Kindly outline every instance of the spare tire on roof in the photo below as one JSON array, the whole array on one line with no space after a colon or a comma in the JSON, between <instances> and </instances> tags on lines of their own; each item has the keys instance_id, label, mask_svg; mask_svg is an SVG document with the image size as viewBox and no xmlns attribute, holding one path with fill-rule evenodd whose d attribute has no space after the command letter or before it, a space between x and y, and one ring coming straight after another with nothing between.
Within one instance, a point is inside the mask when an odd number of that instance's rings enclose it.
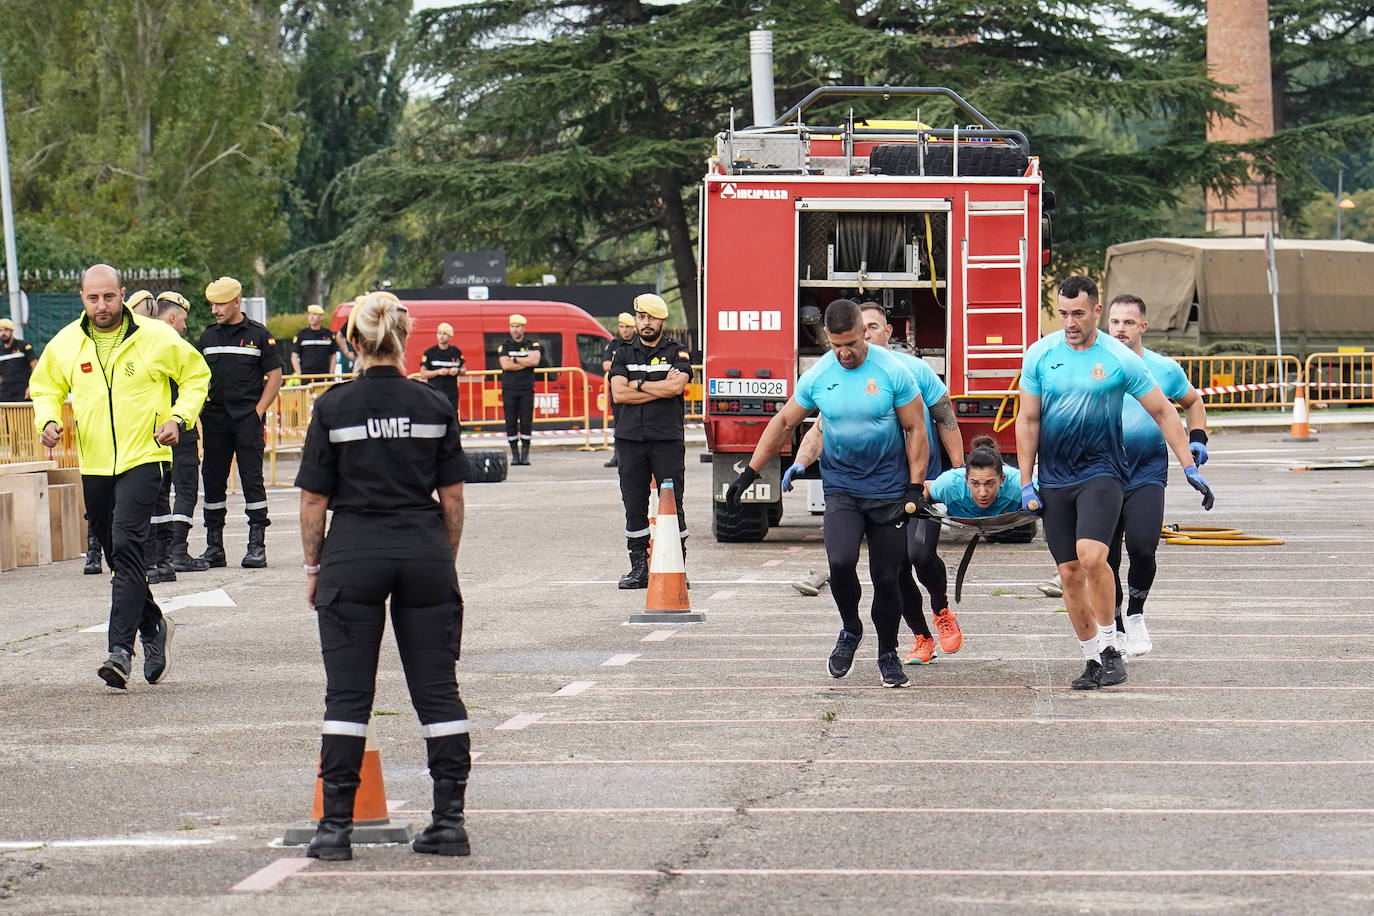
<instances>
[{"instance_id":1,"label":"spare tire on roof","mask_svg":"<svg viewBox=\"0 0 1374 916\"><path fill-rule=\"evenodd\" d=\"M997 142L959 143L959 175L966 177L1018 177L1024 174L1030 159L1019 147ZM871 173L899 176L921 175L919 145L915 143L893 143L875 146L870 154L869 167ZM953 145L948 143L929 143L926 148L924 160L924 174L928 176L949 176L953 174Z\"/></svg>"}]
</instances>

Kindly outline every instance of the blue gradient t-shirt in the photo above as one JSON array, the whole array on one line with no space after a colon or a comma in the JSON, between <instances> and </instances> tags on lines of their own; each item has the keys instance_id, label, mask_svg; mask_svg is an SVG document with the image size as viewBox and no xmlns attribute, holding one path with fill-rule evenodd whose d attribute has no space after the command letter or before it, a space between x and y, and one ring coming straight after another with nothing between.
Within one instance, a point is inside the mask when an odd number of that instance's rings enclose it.
<instances>
[{"instance_id":1,"label":"blue gradient t-shirt","mask_svg":"<svg viewBox=\"0 0 1374 916\"><path fill-rule=\"evenodd\" d=\"M1002 470L1005 479L991 505L986 509L981 507L973 500L967 480L965 467L954 468L941 474L930 485L931 501L945 504L948 515L960 518L989 517L1005 513L1019 511L1021 507L1021 480L1018 468L1003 464Z\"/></svg>"},{"instance_id":2,"label":"blue gradient t-shirt","mask_svg":"<svg viewBox=\"0 0 1374 916\"><path fill-rule=\"evenodd\" d=\"M1041 398L1041 420L1038 449L1037 479L1042 486L1053 488L1079 484L1098 477L1111 476L1124 485L1127 481L1127 464L1123 442L1122 415L1125 396L1143 397L1157 386L1144 362L1123 344L1098 329L1092 346L1084 350L1074 350L1065 343L1062 331L1043 337L1031 346L1024 357L1021 380L1022 391Z\"/></svg>"},{"instance_id":3,"label":"blue gradient t-shirt","mask_svg":"<svg viewBox=\"0 0 1374 916\"><path fill-rule=\"evenodd\" d=\"M794 400L808 410L819 409L824 431L820 467L824 492L842 492L858 498L898 498L904 494L910 481L903 430L895 412L921 395L911 371L892 353L881 347L869 346L865 361L853 370L846 370L830 351L798 379Z\"/></svg>"},{"instance_id":4,"label":"blue gradient t-shirt","mask_svg":"<svg viewBox=\"0 0 1374 916\"><path fill-rule=\"evenodd\" d=\"M929 450L929 456L926 479L934 479L944 470L936 427L929 411L929 407L948 395L948 388L931 366L923 359L912 354L896 351L890 351L911 371L923 400L925 426Z\"/></svg>"},{"instance_id":5,"label":"blue gradient t-shirt","mask_svg":"<svg viewBox=\"0 0 1374 916\"><path fill-rule=\"evenodd\" d=\"M1127 396L1123 403L1123 438L1127 464L1126 489L1132 489L1149 484L1167 486L1168 458L1167 444L1156 421L1135 397ZM1185 397L1191 388L1186 373L1175 360L1145 348L1141 358L1166 398L1177 401Z\"/></svg>"}]
</instances>

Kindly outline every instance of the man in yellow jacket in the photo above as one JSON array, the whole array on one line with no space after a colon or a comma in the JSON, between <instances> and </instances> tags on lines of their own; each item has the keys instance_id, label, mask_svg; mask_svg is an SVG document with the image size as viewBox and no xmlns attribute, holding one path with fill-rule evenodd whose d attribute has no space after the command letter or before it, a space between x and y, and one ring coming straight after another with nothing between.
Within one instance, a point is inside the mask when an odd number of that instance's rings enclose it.
<instances>
[{"instance_id":1,"label":"man in yellow jacket","mask_svg":"<svg viewBox=\"0 0 1374 916\"><path fill-rule=\"evenodd\" d=\"M167 648L175 627L158 606L145 578L144 547L162 476L166 471L182 424L194 424L208 391L210 371L201 354L165 323L135 314L124 305L120 276L114 268L101 264L86 269L80 282L84 316L61 329L41 354L31 380L35 425L44 446L52 449L62 438L62 403L71 396L88 519L113 571L108 658L97 674L112 688L127 689L136 632L144 648L144 677L156 684L167 673ZM178 384L177 403L172 403L168 380Z\"/></svg>"}]
</instances>

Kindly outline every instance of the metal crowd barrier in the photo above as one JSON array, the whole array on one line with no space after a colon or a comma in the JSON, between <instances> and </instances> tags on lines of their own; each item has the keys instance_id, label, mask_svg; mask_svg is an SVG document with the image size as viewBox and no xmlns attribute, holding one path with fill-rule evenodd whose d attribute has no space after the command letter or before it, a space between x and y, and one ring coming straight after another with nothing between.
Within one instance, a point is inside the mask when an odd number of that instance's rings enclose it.
<instances>
[{"instance_id":1,"label":"metal crowd barrier","mask_svg":"<svg viewBox=\"0 0 1374 916\"><path fill-rule=\"evenodd\" d=\"M1360 352L1313 353L1307 358L1304 368L1306 396L1310 404L1320 404L1327 406L1333 403L1348 405L1374 403L1374 353Z\"/></svg>"},{"instance_id":2,"label":"metal crowd barrier","mask_svg":"<svg viewBox=\"0 0 1374 916\"><path fill-rule=\"evenodd\" d=\"M692 377L684 391L684 422L704 422L705 403L704 366L700 364L692 364ZM595 447L585 445L582 450L611 450L611 434L614 405L610 403L609 390L610 386L608 380L605 390L598 396L597 405L603 416L601 428L601 444Z\"/></svg>"},{"instance_id":3,"label":"metal crowd barrier","mask_svg":"<svg viewBox=\"0 0 1374 916\"><path fill-rule=\"evenodd\" d=\"M1176 361L1183 367L1194 387L1200 390L1227 388L1236 390L1204 392L1203 401L1207 409L1276 407L1291 407L1297 389L1303 382L1303 367L1295 356L1223 356L1177 357Z\"/></svg>"}]
</instances>

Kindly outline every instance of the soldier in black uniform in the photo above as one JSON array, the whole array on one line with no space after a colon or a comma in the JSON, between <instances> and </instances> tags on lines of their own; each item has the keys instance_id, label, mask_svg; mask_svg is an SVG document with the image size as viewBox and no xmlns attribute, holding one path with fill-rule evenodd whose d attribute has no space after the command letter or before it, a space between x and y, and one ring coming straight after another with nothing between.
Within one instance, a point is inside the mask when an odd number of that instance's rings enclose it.
<instances>
[{"instance_id":1,"label":"soldier in black uniform","mask_svg":"<svg viewBox=\"0 0 1374 916\"><path fill-rule=\"evenodd\" d=\"M333 375L337 367L337 350L333 333L322 326L324 311L320 305L314 304L307 306L308 326L297 332L292 341L291 359L295 375Z\"/></svg>"},{"instance_id":2,"label":"soldier in black uniform","mask_svg":"<svg viewBox=\"0 0 1374 916\"><path fill-rule=\"evenodd\" d=\"M618 412L614 410L614 400L611 396L608 373L619 348L633 340L635 333L635 319L631 314L623 312L618 315L618 333L607 345L602 363L603 375L607 377L607 401L611 419L610 424L613 430L618 419ZM618 467L618 454L614 451L611 459L604 463L604 467Z\"/></svg>"},{"instance_id":3,"label":"soldier in black uniform","mask_svg":"<svg viewBox=\"0 0 1374 916\"><path fill-rule=\"evenodd\" d=\"M634 298L637 338L618 349L609 373L613 396L620 408L616 436L621 494L626 516L626 534L631 570L618 582L621 589L647 588L649 535L648 502L651 476L660 486L671 479L676 494L679 529L685 552L686 527L683 495L685 464L684 418L685 409L683 393L692 371L688 352L680 342L661 336L669 312L662 298L649 292Z\"/></svg>"},{"instance_id":4,"label":"soldier in black uniform","mask_svg":"<svg viewBox=\"0 0 1374 916\"><path fill-rule=\"evenodd\" d=\"M523 315L513 313L509 318L510 336L498 346L499 366L503 370L501 378L506 435L512 454L512 465L530 465L529 454L532 435L534 388L534 368L541 364L542 348L539 342L525 339L524 331L527 321Z\"/></svg>"},{"instance_id":5,"label":"soldier in black uniform","mask_svg":"<svg viewBox=\"0 0 1374 916\"><path fill-rule=\"evenodd\" d=\"M32 369L38 360L32 345L23 340L14 337L15 325L9 318L0 318L0 402L17 402L30 400L28 390Z\"/></svg>"},{"instance_id":6,"label":"soldier in black uniform","mask_svg":"<svg viewBox=\"0 0 1374 916\"><path fill-rule=\"evenodd\" d=\"M176 572L199 572L208 569L208 562L188 554L188 538L198 497L200 482L199 434L196 424L182 424L177 444L172 445L173 457L170 474L164 476L153 519L154 531L153 537L155 564L149 564L149 581L174 581ZM186 332L189 303L179 292L167 291L158 294L155 300L157 318L165 322L182 335ZM173 401L177 398L176 382L170 382ZM173 486L175 490L175 502L171 499Z\"/></svg>"},{"instance_id":7,"label":"soldier in black uniform","mask_svg":"<svg viewBox=\"0 0 1374 916\"><path fill-rule=\"evenodd\" d=\"M270 523L262 467L265 444L263 421L282 384L282 361L276 341L263 325L242 315L241 284L231 277L222 277L208 285L205 294L218 323L206 326L198 345L212 372L210 393L201 416L204 441L203 455L204 519L207 532L207 549L201 557L211 567L224 567L223 532L227 510L226 492L231 459L236 459L249 523L249 544L241 565L246 568L266 567L265 530Z\"/></svg>"},{"instance_id":8,"label":"soldier in black uniform","mask_svg":"<svg viewBox=\"0 0 1374 916\"><path fill-rule=\"evenodd\" d=\"M458 408L459 394L457 378L463 371L465 363L461 348L449 345L454 329L446 321L438 325L436 336L437 344L425 350L422 356L420 376L431 386L445 396L452 405L456 414Z\"/></svg>"},{"instance_id":9,"label":"soldier in black uniform","mask_svg":"<svg viewBox=\"0 0 1374 916\"><path fill-rule=\"evenodd\" d=\"M390 293L374 292L349 315L347 334L358 356L359 378L331 388L316 401L296 482L301 491L301 530L309 604L317 611L327 682L319 774L323 785L323 816L306 855L322 859L350 860L353 805L375 693L375 682L388 598L399 652L426 745L433 790L433 823L412 842L415 852L467 856L470 847L464 824L464 798L471 762L468 717L454 677L460 650L463 610L455 565L463 524L463 482L467 474L456 414L445 398L428 386L403 377L402 363L410 322L404 305ZM326 510L334 511L326 540Z\"/></svg>"}]
</instances>

